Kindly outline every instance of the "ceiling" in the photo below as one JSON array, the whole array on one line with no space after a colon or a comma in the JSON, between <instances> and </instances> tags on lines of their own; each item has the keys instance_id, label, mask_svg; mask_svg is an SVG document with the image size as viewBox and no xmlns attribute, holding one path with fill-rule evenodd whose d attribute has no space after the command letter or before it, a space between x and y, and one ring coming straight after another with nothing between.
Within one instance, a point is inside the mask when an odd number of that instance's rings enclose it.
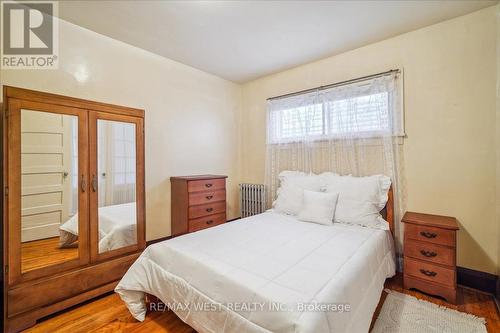
<instances>
[{"instance_id":1,"label":"ceiling","mask_svg":"<svg viewBox=\"0 0 500 333\"><path fill-rule=\"evenodd\" d=\"M235 82L242 83L272 73L349 50L493 5L498 1L404 1L64 1L59 4L59 16L63 19L99 33Z\"/></svg>"}]
</instances>

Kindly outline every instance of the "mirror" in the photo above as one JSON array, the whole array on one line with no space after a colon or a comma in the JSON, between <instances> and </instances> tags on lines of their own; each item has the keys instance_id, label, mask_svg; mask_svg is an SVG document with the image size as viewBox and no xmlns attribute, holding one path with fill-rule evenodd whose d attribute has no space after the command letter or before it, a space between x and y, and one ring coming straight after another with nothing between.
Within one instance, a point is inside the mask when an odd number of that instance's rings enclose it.
<instances>
[{"instance_id":1,"label":"mirror","mask_svg":"<svg viewBox=\"0 0 500 333\"><path fill-rule=\"evenodd\" d=\"M25 272L78 258L78 138L78 116L21 109L21 272Z\"/></svg>"},{"instance_id":2,"label":"mirror","mask_svg":"<svg viewBox=\"0 0 500 333\"><path fill-rule=\"evenodd\" d=\"M98 194L98 207L99 253L102 253L137 244L137 222L136 199L136 123L130 123L97 119L97 155L98 159L97 166L97 175L93 175L92 186L97 182Z\"/></svg>"}]
</instances>

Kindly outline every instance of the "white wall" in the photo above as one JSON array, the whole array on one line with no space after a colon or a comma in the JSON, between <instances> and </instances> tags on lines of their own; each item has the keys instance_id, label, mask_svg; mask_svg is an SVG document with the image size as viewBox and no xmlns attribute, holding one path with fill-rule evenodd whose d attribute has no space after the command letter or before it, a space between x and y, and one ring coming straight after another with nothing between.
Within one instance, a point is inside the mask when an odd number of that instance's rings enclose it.
<instances>
[{"instance_id":1,"label":"white wall","mask_svg":"<svg viewBox=\"0 0 500 333\"><path fill-rule=\"evenodd\" d=\"M426 213L457 216L461 229L458 236L458 265L493 273L497 273L498 241L498 219L495 200L496 184L496 145L495 112L496 96L495 92L497 59L495 7L490 7L479 11L315 62L307 64L250 82L243 86L243 142L242 181L262 182L264 178L266 98L397 68L404 69L406 132L408 136L403 145L404 152L408 210Z\"/></svg>"},{"instance_id":2,"label":"white wall","mask_svg":"<svg viewBox=\"0 0 500 333\"><path fill-rule=\"evenodd\" d=\"M408 137L404 143L405 165L409 210L457 216L461 229L458 240L458 265L494 273L500 265L500 202L496 193L500 193L500 133L500 109L495 115L497 71L497 35L496 6L328 58L256 80L241 86L65 22L60 23L60 69L53 71L1 70L0 82L4 84L146 109L146 166L147 240L170 235L170 176L200 173L219 173L228 175L229 219L237 216L237 185L239 181L262 182L264 174L265 130L265 100L269 97L378 72L397 67L404 69L406 126Z\"/></svg>"},{"instance_id":3,"label":"white wall","mask_svg":"<svg viewBox=\"0 0 500 333\"><path fill-rule=\"evenodd\" d=\"M101 35L60 20L60 49L58 70L4 70L0 72L1 84L43 91L104 102L145 109L146 171L146 231L148 240L170 235L170 176L209 173L228 175L228 219L239 215L237 201L237 187L239 176L239 135L241 87L236 84Z\"/></svg>"}]
</instances>

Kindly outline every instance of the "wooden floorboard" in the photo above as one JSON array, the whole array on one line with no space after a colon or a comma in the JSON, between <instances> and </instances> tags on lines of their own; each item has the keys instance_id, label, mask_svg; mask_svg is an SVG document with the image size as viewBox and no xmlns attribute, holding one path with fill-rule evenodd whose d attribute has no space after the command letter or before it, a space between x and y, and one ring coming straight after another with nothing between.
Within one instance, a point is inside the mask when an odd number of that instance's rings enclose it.
<instances>
[{"instance_id":1,"label":"wooden floorboard","mask_svg":"<svg viewBox=\"0 0 500 333\"><path fill-rule=\"evenodd\" d=\"M57 264L79 258L77 243L74 247L62 248L59 247L59 236L50 238L25 242L21 243L21 263L22 271L25 272Z\"/></svg>"},{"instance_id":2,"label":"wooden floorboard","mask_svg":"<svg viewBox=\"0 0 500 333\"><path fill-rule=\"evenodd\" d=\"M494 300L491 295L476 290L458 286L457 305L455 305L448 303L443 299L425 294L415 290L404 290L402 286L403 284L403 279L400 273L393 278L386 281L385 286L386 288L406 294L443 306L462 312L467 312L486 319L486 324L488 332L500 332L500 317ZM375 312L374 317L378 316L383 302L380 302ZM386 294L384 291L381 300L385 299Z\"/></svg>"},{"instance_id":3,"label":"wooden floorboard","mask_svg":"<svg viewBox=\"0 0 500 333\"><path fill-rule=\"evenodd\" d=\"M137 333L154 333L158 332L179 333L191 333L196 332L183 322L174 314L170 311L149 313L143 322L136 321L130 314L117 294L111 294L89 302L56 315L40 322L35 326L24 332L48 332L71 333L104 332ZM450 304L441 299L429 296L413 290L402 290L402 276L398 275L386 281L385 288L401 292L444 306L460 311L471 313L486 319L488 332L500 332L500 320L495 303L492 296L475 290L459 287L457 305ZM384 291L374 317L378 315L386 295Z\"/></svg>"}]
</instances>

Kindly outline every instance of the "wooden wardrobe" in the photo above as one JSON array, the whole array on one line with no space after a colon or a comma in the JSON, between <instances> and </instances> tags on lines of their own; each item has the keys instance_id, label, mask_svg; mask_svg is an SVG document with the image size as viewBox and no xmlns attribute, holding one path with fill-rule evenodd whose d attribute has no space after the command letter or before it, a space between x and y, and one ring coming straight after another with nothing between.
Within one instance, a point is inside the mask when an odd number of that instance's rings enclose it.
<instances>
[{"instance_id":1,"label":"wooden wardrobe","mask_svg":"<svg viewBox=\"0 0 500 333\"><path fill-rule=\"evenodd\" d=\"M144 159L144 110L101 103L12 87L4 86L3 91L3 230L3 298L4 332L16 332L35 324L36 320L114 289L117 283L145 246Z\"/></svg>"}]
</instances>

